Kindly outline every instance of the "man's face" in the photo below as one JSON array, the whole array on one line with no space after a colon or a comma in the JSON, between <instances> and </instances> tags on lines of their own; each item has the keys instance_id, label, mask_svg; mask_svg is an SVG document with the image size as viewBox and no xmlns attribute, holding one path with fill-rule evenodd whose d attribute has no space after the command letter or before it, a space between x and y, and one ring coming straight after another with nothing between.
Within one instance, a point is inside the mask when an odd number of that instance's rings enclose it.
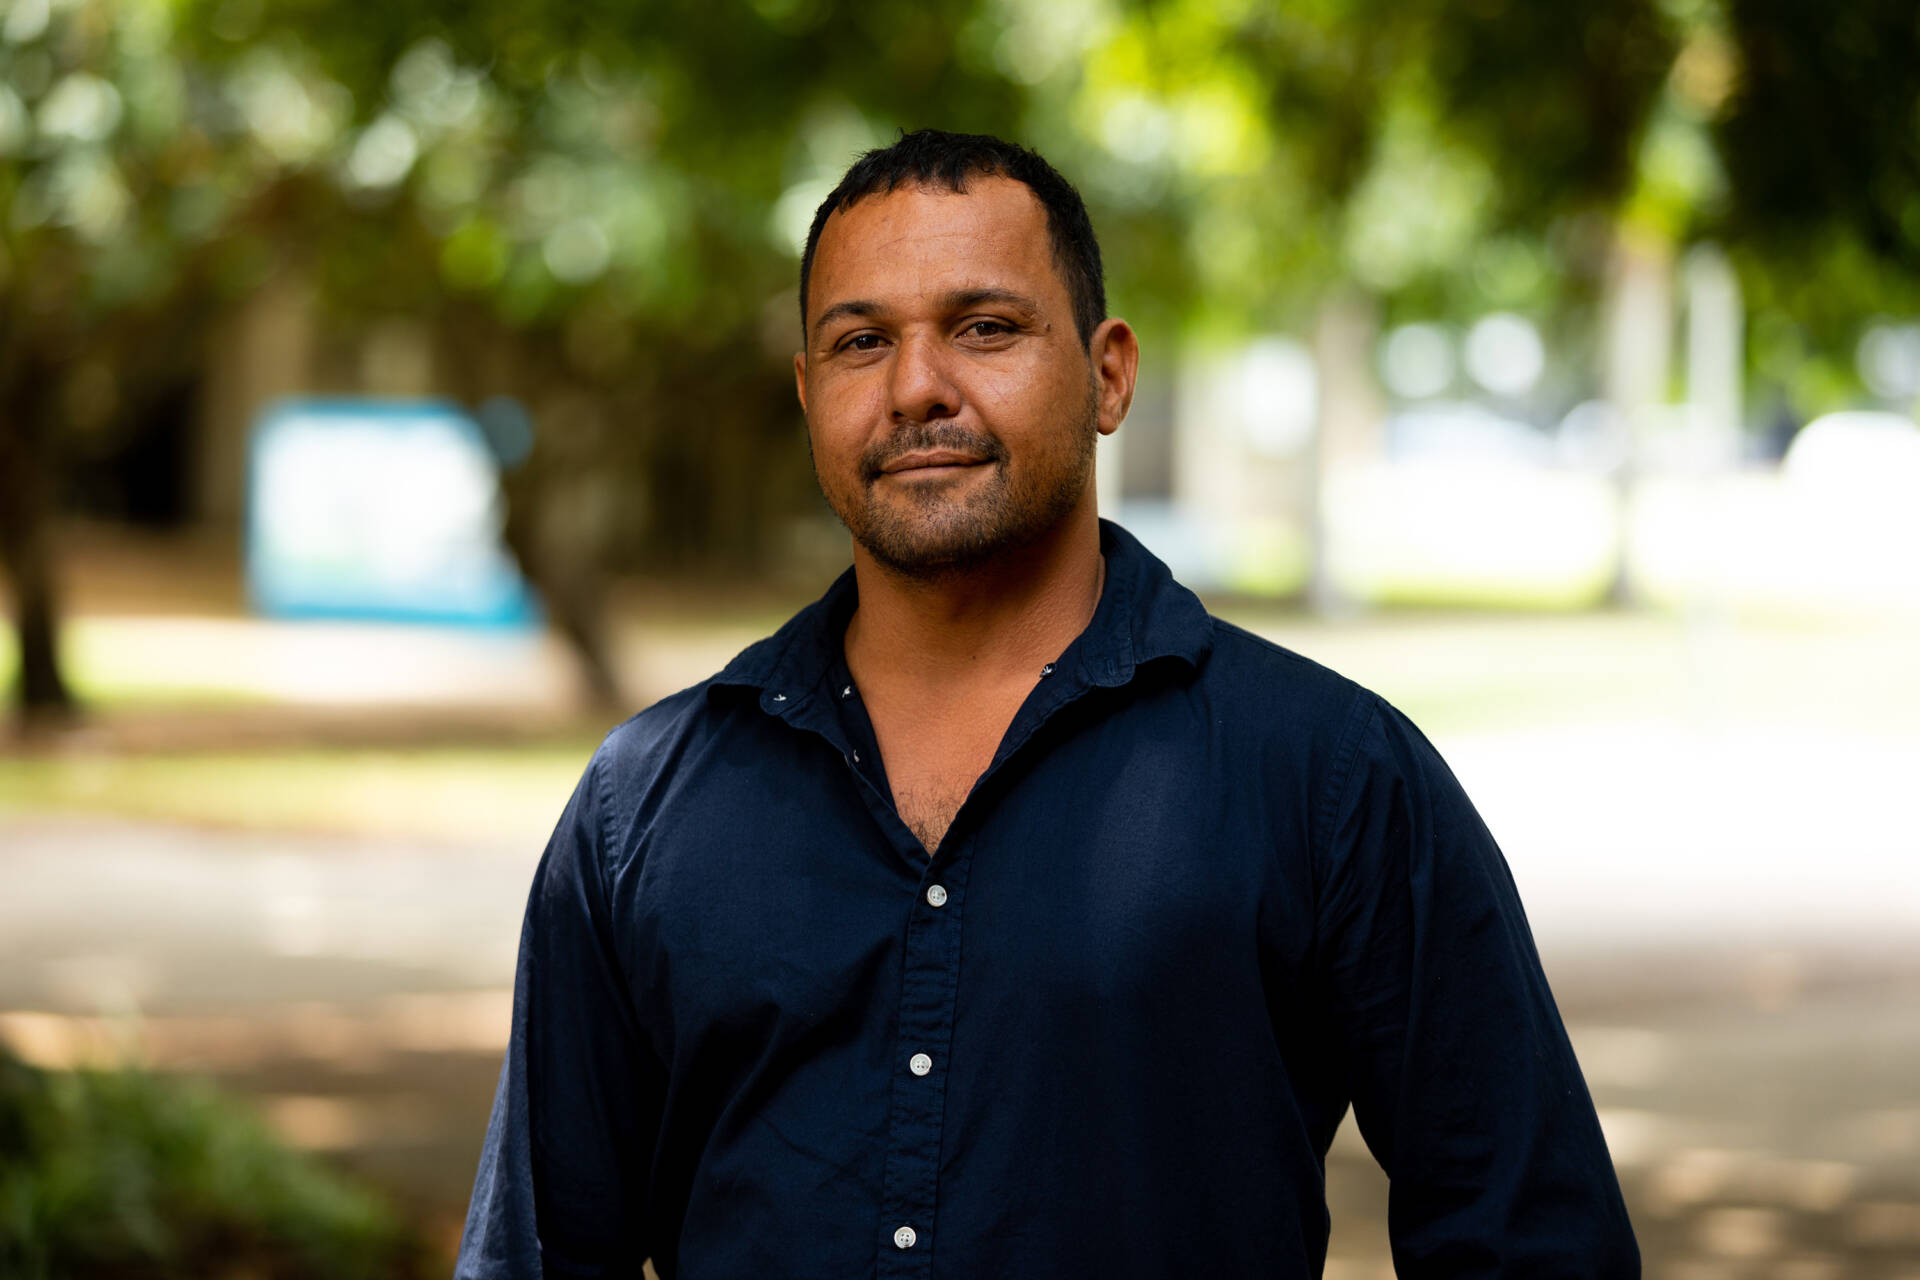
<instances>
[{"instance_id":1,"label":"man's face","mask_svg":"<svg viewBox=\"0 0 1920 1280\"><path fill-rule=\"evenodd\" d=\"M1054 263L1044 208L1024 184L1004 178L975 178L964 194L913 185L863 199L829 217L818 244L811 278L805 351L796 356L796 375L819 483L830 504L860 545L882 564L919 578L970 567L1037 540L1092 499L1089 483L1096 435L1116 428L1132 389L1129 361L1124 396L1106 395L1096 362L1077 338L1068 291ZM1094 335L1096 351L1111 325Z\"/></svg>"}]
</instances>

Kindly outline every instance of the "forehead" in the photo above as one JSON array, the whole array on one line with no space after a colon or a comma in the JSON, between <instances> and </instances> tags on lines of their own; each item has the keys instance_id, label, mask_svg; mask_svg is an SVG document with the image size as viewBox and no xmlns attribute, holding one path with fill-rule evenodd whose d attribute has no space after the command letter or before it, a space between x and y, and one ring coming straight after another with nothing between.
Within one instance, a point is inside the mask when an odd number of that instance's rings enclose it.
<instances>
[{"instance_id":1,"label":"forehead","mask_svg":"<svg viewBox=\"0 0 1920 1280\"><path fill-rule=\"evenodd\" d=\"M908 186L862 198L849 208L835 211L824 225L815 253L808 299L810 314L850 297L900 302L914 296L934 297L960 289L995 286L1017 289L1047 304L1067 305L1065 287L1055 268L1044 206L1025 184L999 176L969 178L964 194L938 187Z\"/></svg>"}]
</instances>

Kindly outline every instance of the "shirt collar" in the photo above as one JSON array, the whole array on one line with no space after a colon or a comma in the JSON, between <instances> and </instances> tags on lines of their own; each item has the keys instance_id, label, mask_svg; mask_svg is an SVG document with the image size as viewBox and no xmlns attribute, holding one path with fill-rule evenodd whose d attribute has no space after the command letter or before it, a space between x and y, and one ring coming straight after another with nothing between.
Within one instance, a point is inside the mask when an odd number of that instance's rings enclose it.
<instances>
[{"instance_id":1,"label":"shirt collar","mask_svg":"<svg viewBox=\"0 0 1920 1280\"><path fill-rule=\"evenodd\" d=\"M1100 541L1106 564L1105 584L1093 619L1069 653L1078 650L1080 675L1091 684L1116 687L1130 681L1140 664L1167 657L1197 667L1211 646L1211 621L1196 595L1173 580L1168 567L1118 524L1100 520ZM784 716L813 698L840 657L844 632L857 604L857 584L850 566L819 599L799 612L774 634L746 648L711 681L709 690L756 689L763 709Z\"/></svg>"}]
</instances>

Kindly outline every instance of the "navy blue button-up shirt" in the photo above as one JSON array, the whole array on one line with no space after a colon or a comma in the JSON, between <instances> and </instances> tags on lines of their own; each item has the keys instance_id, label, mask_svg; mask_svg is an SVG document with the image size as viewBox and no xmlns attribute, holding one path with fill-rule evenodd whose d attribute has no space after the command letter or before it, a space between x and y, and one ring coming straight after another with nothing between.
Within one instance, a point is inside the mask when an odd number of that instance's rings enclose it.
<instances>
[{"instance_id":1,"label":"navy blue button-up shirt","mask_svg":"<svg viewBox=\"0 0 1920 1280\"><path fill-rule=\"evenodd\" d=\"M614 730L593 758L538 867L523 926L511 1035L461 1249L459 1277L631 1277L648 1256L667 1280L1318 1276L1328 1240L1323 1160L1348 1104L1391 1181L1390 1233L1401 1276L1636 1276L1638 1256L1605 1146L1500 851L1421 733L1376 695L1214 617L1124 530L1102 523L1107 581L1093 621L1039 679L931 860L900 818L840 643L857 599L852 574L713 679L664 700Z\"/></svg>"}]
</instances>

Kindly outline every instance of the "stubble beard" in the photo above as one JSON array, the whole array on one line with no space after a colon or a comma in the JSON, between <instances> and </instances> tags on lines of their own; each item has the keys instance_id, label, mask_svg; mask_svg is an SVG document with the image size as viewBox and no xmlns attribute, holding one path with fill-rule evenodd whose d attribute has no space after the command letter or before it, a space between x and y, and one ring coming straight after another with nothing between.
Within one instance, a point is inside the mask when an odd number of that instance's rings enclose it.
<instances>
[{"instance_id":1,"label":"stubble beard","mask_svg":"<svg viewBox=\"0 0 1920 1280\"><path fill-rule=\"evenodd\" d=\"M866 452L860 461L857 489L852 495L836 494L816 469L816 478L842 524L875 561L905 577L929 581L975 569L1031 544L1058 526L1079 505L1091 476L1097 438L1098 398L1092 385L1078 417L1070 426L1072 450L1059 471L1046 475L1026 469L1017 479L1009 473L1007 450L996 440L950 424L916 424L904 427ZM894 484L881 479L885 462L911 450L951 449L986 458L990 473L977 479ZM883 482L896 492L884 500L876 491Z\"/></svg>"}]
</instances>

